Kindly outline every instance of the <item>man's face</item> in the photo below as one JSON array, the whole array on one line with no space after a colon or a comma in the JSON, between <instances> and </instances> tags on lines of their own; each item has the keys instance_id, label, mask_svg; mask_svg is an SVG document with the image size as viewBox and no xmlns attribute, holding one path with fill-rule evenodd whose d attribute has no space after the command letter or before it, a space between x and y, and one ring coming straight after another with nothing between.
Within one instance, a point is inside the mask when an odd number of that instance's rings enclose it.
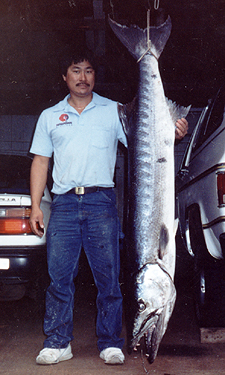
<instances>
[{"instance_id":1,"label":"man's face","mask_svg":"<svg viewBox=\"0 0 225 375\"><path fill-rule=\"evenodd\" d=\"M85 97L91 95L95 82L95 72L92 66L91 65L88 61L84 60L83 62L75 63L77 64L72 63L68 69L65 77L63 74L63 78L65 82L66 82L71 94L77 96L81 97Z\"/></svg>"}]
</instances>

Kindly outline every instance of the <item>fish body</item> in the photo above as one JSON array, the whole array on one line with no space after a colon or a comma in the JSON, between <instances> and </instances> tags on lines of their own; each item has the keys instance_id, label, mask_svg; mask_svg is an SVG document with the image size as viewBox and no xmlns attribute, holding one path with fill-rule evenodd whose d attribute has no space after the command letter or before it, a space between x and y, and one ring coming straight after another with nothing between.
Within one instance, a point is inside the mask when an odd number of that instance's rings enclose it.
<instances>
[{"instance_id":1,"label":"fish body","mask_svg":"<svg viewBox=\"0 0 225 375\"><path fill-rule=\"evenodd\" d=\"M159 345L167 327L174 305L176 297L176 290L173 282L175 267L175 236L177 224L175 220L174 197L174 155L175 123L177 119L186 115L188 111L182 107L179 111L177 106L166 99L158 67L158 59L169 37L171 29L171 21L169 17L163 25L150 28L150 50L146 53L148 48L147 37L147 30L142 30L136 26L128 27L120 25L114 21L109 21L112 29L121 41L139 62L139 89L130 111L128 106L119 106L120 114L128 142L128 198L126 239L126 265L127 271L126 290L128 307L126 315L127 319L128 345L132 348L136 347L142 337L145 337L147 355L149 356L149 363L153 362L157 354Z\"/></svg>"}]
</instances>

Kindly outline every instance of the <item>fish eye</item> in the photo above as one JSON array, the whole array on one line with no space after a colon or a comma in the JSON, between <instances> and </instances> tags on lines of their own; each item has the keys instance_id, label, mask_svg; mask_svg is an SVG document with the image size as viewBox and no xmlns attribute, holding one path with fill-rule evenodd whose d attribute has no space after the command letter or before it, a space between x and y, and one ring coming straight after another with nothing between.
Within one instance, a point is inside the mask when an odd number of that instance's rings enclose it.
<instances>
[{"instance_id":1,"label":"fish eye","mask_svg":"<svg viewBox=\"0 0 225 375\"><path fill-rule=\"evenodd\" d=\"M146 308L146 306L145 302L141 299L139 299L138 302L139 308L139 312L143 312Z\"/></svg>"}]
</instances>

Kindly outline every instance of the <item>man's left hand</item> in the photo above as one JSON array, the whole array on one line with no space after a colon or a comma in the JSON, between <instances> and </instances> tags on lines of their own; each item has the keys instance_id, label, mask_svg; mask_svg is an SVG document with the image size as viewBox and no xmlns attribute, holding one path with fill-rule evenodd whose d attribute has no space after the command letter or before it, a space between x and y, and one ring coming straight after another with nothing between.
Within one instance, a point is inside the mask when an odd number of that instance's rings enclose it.
<instances>
[{"instance_id":1,"label":"man's left hand","mask_svg":"<svg viewBox=\"0 0 225 375\"><path fill-rule=\"evenodd\" d=\"M175 135L175 139L180 140L187 134L188 128L188 123L186 119L184 118L182 118L178 120L177 121L175 125L176 126Z\"/></svg>"}]
</instances>

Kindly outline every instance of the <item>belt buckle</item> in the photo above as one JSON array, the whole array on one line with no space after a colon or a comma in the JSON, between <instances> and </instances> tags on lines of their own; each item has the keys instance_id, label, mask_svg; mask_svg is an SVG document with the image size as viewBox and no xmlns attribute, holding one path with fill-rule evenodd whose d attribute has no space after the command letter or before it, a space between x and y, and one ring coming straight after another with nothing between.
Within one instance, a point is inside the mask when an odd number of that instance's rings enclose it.
<instances>
[{"instance_id":1,"label":"belt buckle","mask_svg":"<svg viewBox=\"0 0 225 375\"><path fill-rule=\"evenodd\" d=\"M75 194L80 195L84 195L85 193L85 188L83 187L75 187Z\"/></svg>"}]
</instances>

